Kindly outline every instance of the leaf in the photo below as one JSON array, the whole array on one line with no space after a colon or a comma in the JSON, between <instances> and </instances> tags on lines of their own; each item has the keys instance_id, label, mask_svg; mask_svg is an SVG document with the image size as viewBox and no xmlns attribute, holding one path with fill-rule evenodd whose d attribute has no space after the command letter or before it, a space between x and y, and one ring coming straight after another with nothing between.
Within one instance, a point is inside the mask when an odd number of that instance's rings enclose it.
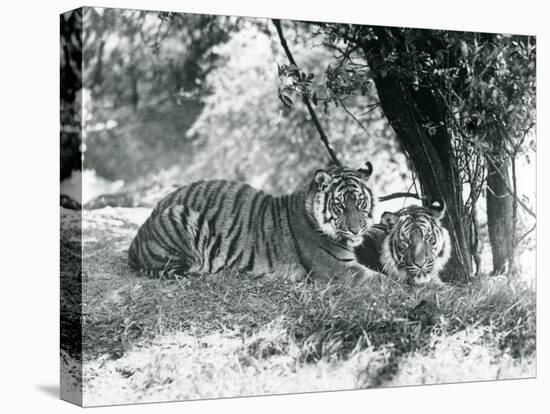
<instances>
[{"instance_id":1,"label":"leaf","mask_svg":"<svg viewBox=\"0 0 550 414\"><path fill-rule=\"evenodd\" d=\"M315 106L319 105L318 104L318 100L316 92L314 92L312 96L312 101Z\"/></svg>"},{"instance_id":2,"label":"leaf","mask_svg":"<svg viewBox=\"0 0 550 414\"><path fill-rule=\"evenodd\" d=\"M290 64L288 67L289 72L299 72L299 68L298 66L294 64Z\"/></svg>"},{"instance_id":3,"label":"leaf","mask_svg":"<svg viewBox=\"0 0 550 414\"><path fill-rule=\"evenodd\" d=\"M291 106L293 106L293 102L291 98L286 95L282 94L281 97L282 102L286 105L290 107Z\"/></svg>"},{"instance_id":4,"label":"leaf","mask_svg":"<svg viewBox=\"0 0 550 414\"><path fill-rule=\"evenodd\" d=\"M291 107L284 105L283 108L282 113L282 117L286 118L290 115L291 111Z\"/></svg>"}]
</instances>

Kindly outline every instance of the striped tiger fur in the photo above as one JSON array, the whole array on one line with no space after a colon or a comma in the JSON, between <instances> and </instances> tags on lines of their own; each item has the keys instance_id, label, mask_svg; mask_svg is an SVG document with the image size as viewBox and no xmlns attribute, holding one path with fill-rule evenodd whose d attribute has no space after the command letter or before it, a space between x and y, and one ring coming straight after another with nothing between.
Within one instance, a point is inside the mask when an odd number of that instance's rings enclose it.
<instances>
[{"instance_id":1,"label":"striped tiger fur","mask_svg":"<svg viewBox=\"0 0 550 414\"><path fill-rule=\"evenodd\" d=\"M307 189L279 197L272 196L245 184L221 180L196 182L175 191L159 202L147 220L140 228L129 249L129 265L152 276L181 276L188 273L216 273L224 269L232 269L259 275L288 275L291 280L300 281L310 274L323 278L338 277L346 273L361 276L365 269L356 262L353 248L361 243L372 223L373 195L366 183L372 172L372 166L368 161L365 169L355 170L343 167L334 167L316 172Z\"/></svg>"},{"instance_id":2,"label":"striped tiger fur","mask_svg":"<svg viewBox=\"0 0 550 414\"><path fill-rule=\"evenodd\" d=\"M451 245L449 233L442 225L441 221L445 213L445 205L443 201L434 201L429 207L417 206L406 207L394 213L388 212L383 213L380 223L376 224L365 238L362 244L356 248L357 259L359 263L371 269L385 274L399 281L419 285L431 282L441 284L439 274L443 269L451 256Z\"/></svg>"}]
</instances>

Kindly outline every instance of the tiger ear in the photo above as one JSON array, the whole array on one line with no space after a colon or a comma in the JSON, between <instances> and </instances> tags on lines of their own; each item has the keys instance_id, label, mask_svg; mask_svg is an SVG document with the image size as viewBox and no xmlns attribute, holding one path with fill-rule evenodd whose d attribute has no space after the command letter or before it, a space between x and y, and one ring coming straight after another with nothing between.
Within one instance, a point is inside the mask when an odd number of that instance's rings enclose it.
<instances>
[{"instance_id":1,"label":"tiger ear","mask_svg":"<svg viewBox=\"0 0 550 414\"><path fill-rule=\"evenodd\" d=\"M397 222L399 220L399 216L391 212L386 212L382 213L381 219L381 223L388 228L392 228Z\"/></svg>"},{"instance_id":2,"label":"tiger ear","mask_svg":"<svg viewBox=\"0 0 550 414\"><path fill-rule=\"evenodd\" d=\"M429 209L432 215L435 219L440 220L444 217L446 210L446 206L444 201L442 200L436 199L438 200L435 200L430 204Z\"/></svg>"},{"instance_id":3,"label":"tiger ear","mask_svg":"<svg viewBox=\"0 0 550 414\"><path fill-rule=\"evenodd\" d=\"M319 191L324 191L329 188L329 187L332 182L332 177L330 174L323 170L317 170L314 176L314 182L316 183L318 192Z\"/></svg>"},{"instance_id":4,"label":"tiger ear","mask_svg":"<svg viewBox=\"0 0 550 414\"><path fill-rule=\"evenodd\" d=\"M373 167L369 160L365 164L365 168L359 168L358 171L359 172L363 175L365 179L367 179L371 176L373 171Z\"/></svg>"}]
</instances>

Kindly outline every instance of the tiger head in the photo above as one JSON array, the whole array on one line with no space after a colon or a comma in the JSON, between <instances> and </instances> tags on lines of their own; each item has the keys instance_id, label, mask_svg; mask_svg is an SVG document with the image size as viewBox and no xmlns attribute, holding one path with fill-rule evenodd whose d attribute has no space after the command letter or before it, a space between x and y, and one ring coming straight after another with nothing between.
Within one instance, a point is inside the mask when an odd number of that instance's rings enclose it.
<instances>
[{"instance_id":1,"label":"tiger head","mask_svg":"<svg viewBox=\"0 0 550 414\"><path fill-rule=\"evenodd\" d=\"M449 260L451 253L451 245L448 231L442 226L441 221L445 213L445 205L443 201L434 201L429 207L413 206L407 207L395 213L385 212L382 216L381 223L385 226L387 235L382 243L381 262L385 273L402 281L419 285L439 280L439 274Z\"/></svg>"},{"instance_id":2,"label":"tiger head","mask_svg":"<svg viewBox=\"0 0 550 414\"><path fill-rule=\"evenodd\" d=\"M343 167L333 167L329 169L316 171L309 189L309 202L307 207L320 231L332 239L350 246L355 246L360 244L372 223L372 215L374 200L371 190L367 186L367 182L372 173L372 164L367 162L366 167L356 170Z\"/></svg>"}]
</instances>

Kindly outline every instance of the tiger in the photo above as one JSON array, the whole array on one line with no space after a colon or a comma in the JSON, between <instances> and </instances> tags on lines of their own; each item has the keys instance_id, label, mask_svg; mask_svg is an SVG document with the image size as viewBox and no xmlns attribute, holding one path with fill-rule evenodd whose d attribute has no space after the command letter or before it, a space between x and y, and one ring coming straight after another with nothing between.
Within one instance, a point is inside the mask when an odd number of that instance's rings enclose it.
<instances>
[{"instance_id":1,"label":"tiger","mask_svg":"<svg viewBox=\"0 0 550 414\"><path fill-rule=\"evenodd\" d=\"M441 224L446 208L444 201L436 200L428 206L409 206L394 212L383 212L380 223L373 226L361 245L356 248L357 261L372 270L387 275L400 282L417 285L432 283L436 285L443 285L439 275L449 260L452 248L449 233Z\"/></svg>"},{"instance_id":2,"label":"tiger","mask_svg":"<svg viewBox=\"0 0 550 414\"><path fill-rule=\"evenodd\" d=\"M139 229L129 248L128 261L130 267L153 277L177 278L191 274L212 274L231 269L260 276L282 275L294 282L302 281L308 277L330 280L348 276L361 278L368 270L357 262L354 251L373 224L373 212L375 198L367 183L373 169L372 164L368 161L363 168L353 169L337 165L317 170L303 189L287 195L273 196L243 183L224 180L199 181L177 189L159 202Z\"/></svg>"}]
</instances>

